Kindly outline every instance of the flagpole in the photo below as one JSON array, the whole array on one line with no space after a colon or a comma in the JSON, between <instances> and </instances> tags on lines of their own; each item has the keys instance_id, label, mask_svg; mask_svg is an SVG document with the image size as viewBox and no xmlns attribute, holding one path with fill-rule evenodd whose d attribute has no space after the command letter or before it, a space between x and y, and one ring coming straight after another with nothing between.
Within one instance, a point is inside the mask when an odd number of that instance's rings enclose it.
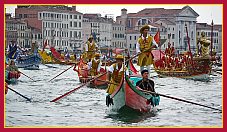
<instances>
[{"instance_id":1,"label":"flagpole","mask_svg":"<svg viewBox=\"0 0 227 132\"><path fill-rule=\"evenodd\" d=\"M160 61L161 59L161 48L160 35L160 31L158 27L158 32L159 36L158 34L159 38L159 46L160 48L159 47L160 53Z\"/></svg>"},{"instance_id":2,"label":"flagpole","mask_svg":"<svg viewBox=\"0 0 227 132\"><path fill-rule=\"evenodd\" d=\"M211 28L211 51L210 55L212 58L212 54L213 42L213 24L214 24L212 19Z\"/></svg>"}]
</instances>

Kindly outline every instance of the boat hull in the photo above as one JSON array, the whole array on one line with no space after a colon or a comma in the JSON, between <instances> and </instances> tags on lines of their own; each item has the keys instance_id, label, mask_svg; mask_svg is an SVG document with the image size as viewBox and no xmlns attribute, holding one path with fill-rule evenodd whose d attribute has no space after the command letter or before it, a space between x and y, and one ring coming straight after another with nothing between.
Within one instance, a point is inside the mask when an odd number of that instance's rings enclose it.
<instances>
[{"instance_id":1,"label":"boat hull","mask_svg":"<svg viewBox=\"0 0 227 132\"><path fill-rule=\"evenodd\" d=\"M105 89L109 86L108 85L105 81L106 79L106 74L102 75L104 76L99 77L93 81L90 82L89 81L95 77L87 76L88 77L79 76L79 80L81 83L85 83L89 82L89 83L88 86L88 87L92 88ZM102 72L101 74L103 74Z\"/></svg>"},{"instance_id":2,"label":"boat hull","mask_svg":"<svg viewBox=\"0 0 227 132\"><path fill-rule=\"evenodd\" d=\"M41 62L41 57L37 54L32 54L34 55L25 56L21 58L17 58L16 63L16 64L18 68L33 69L37 69L35 70L39 69L39 65Z\"/></svg>"},{"instance_id":3,"label":"boat hull","mask_svg":"<svg viewBox=\"0 0 227 132\"><path fill-rule=\"evenodd\" d=\"M16 72L8 71L6 69L6 77L5 78L7 83L10 84L15 84L18 82L18 78L22 75L21 74L20 72Z\"/></svg>"},{"instance_id":4,"label":"boat hull","mask_svg":"<svg viewBox=\"0 0 227 132\"><path fill-rule=\"evenodd\" d=\"M116 89L113 94L110 95L110 96L113 101L113 105L110 106L112 110L117 111L123 109L124 107L128 107L138 112L145 113L153 111L154 106L152 105L151 104L149 100L151 99L152 95L148 94L146 94L138 90L131 82L128 78L125 78L125 80L123 79L119 86ZM136 83L135 81L134 84Z\"/></svg>"},{"instance_id":5,"label":"boat hull","mask_svg":"<svg viewBox=\"0 0 227 132\"><path fill-rule=\"evenodd\" d=\"M185 71L166 71L154 70L162 77L174 77L187 79L200 80L207 80L209 78L209 74L208 72L200 73L192 73Z\"/></svg>"}]
</instances>

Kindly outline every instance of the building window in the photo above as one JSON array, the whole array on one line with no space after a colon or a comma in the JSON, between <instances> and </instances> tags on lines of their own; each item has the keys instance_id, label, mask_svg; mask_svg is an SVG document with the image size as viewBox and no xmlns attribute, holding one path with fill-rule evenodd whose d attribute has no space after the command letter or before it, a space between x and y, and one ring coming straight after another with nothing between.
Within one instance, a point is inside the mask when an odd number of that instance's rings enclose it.
<instances>
[{"instance_id":1,"label":"building window","mask_svg":"<svg viewBox=\"0 0 227 132\"><path fill-rule=\"evenodd\" d=\"M43 14L39 13L39 17L41 20L42 15Z\"/></svg>"},{"instance_id":2,"label":"building window","mask_svg":"<svg viewBox=\"0 0 227 132\"><path fill-rule=\"evenodd\" d=\"M175 34L172 34L172 39L175 39Z\"/></svg>"},{"instance_id":3,"label":"building window","mask_svg":"<svg viewBox=\"0 0 227 132\"><path fill-rule=\"evenodd\" d=\"M79 30L79 38L81 38L81 32Z\"/></svg>"},{"instance_id":4,"label":"building window","mask_svg":"<svg viewBox=\"0 0 227 132\"><path fill-rule=\"evenodd\" d=\"M74 19L77 19L77 15L74 15Z\"/></svg>"},{"instance_id":5,"label":"building window","mask_svg":"<svg viewBox=\"0 0 227 132\"><path fill-rule=\"evenodd\" d=\"M132 36L130 36L130 40L132 40Z\"/></svg>"},{"instance_id":6,"label":"building window","mask_svg":"<svg viewBox=\"0 0 227 132\"><path fill-rule=\"evenodd\" d=\"M131 20L128 20L128 27L131 27ZM119 27L118 26L118 28L119 28Z\"/></svg>"},{"instance_id":7,"label":"building window","mask_svg":"<svg viewBox=\"0 0 227 132\"><path fill-rule=\"evenodd\" d=\"M77 27L77 22L74 22L74 27Z\"/></svg>"},{"instance_id":8,"label":"building window","mask_svg":"<svg viewBox=\"0 0 227 132\"><path fill-rule=\"evenodd\" d=\"M72 27L72 21L70 21L70 27Z\"/></svg>"},{"instance_id":9,"label":"building window","mask_svg":"<svg viewBox=\"0 0 227 132\"><path fill-rule=\"evenodd\" d=\"M19 18L22 18L22 14L19 14Z\"/></svg>"},{"instance_id":10,"label":"building window","mask_svg":"<svg viewBox=\"0 0 227 132\"><path fill-rule=\"evenodd\" d=\"M28 15L26 14L24 14L24 18L28 18Z\"/></svg>"}]
</instances>

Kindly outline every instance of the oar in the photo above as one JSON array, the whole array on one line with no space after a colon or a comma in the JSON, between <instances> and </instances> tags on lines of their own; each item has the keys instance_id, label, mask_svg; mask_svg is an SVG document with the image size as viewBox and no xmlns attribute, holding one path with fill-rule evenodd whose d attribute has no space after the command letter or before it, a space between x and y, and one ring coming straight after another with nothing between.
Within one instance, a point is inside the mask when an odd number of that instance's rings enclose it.
<instances>
[{"instance_id":1,"label":"oar","mask_svg":"<svg viewBox=\"0 0 227 132\"><path fill-rule=\"evenodd\" d=\"M151 46L149 49L139 53L136 55L126 60L125 62L127 62L135 58L143 53L147 52L153 48Z\"/></svg>"},{"instance_id":2,"label":"oar","mask_svg":"<svg viewBox=\"0 0 227 132\"><path fill-rule=\"evenodd\" d=\"M57 67L46 65L48 64L42 64L48 67L49 68L57 68Z\"/></svg>"},{"instance_id":3,"label":"oar","mask_svg":"<svg viewBox=\"0 0 227 132\"><path fill-rule=\"evenodd\" d=\"M36 82L36 81L27 75L20 71L19 70L20 73L27 77L35 82Z\"/></svg>"},{"instance_id":4,"label":"oar","mask_svg":"<svg viewBox=\"0 0 227 132\"><path fill-rule=\"evenodd\" d=\"M119 85L119 84L111 82L108 82L103 80L97 79L97 81L109 83L110 84Z\"/></svg>"},{"instance_id":5,"label":"oar","mask_svg":"<svg viewBox=\"0 0 227 132\"><path fill-rule=\"evenodd\" d=\"M89 81L74 89L58 97L51 101L49 102L55 102L64 97L72 93L77 90L86 85L92 81L108 73L106 72L102 74L97 76ZM126 62L129 61L134 58L143 53L143 52L140 53L132 57L127 60L126 61ZM67 71L69 69L68 67ZM50 82L52 80L51 78ZM148 49L149 50L152 48ZM145 50L144 52L146 52Z\"/></svg>"},{"instance_id":6,"label":"oar","mask_svg":"<svg viewBox=\"0 0 227 132\"><path fill-rule=\"evenodd\" d=\"M218 72L214 70L212 70L212 71L221 75L223 74L220 72Z\"/></svg>"},{"instance_id":7,"label":"oar","mask_svg":"<svg viewBox=\"0 0 227 132\"><path fill-rule=\"evenodd\" d=\"M85 83L84 83L78 87L60 96L56 98L49 102L55 102L59 100L68 95L69 95L75 91L81 88L89 83L94 80L106 74L108 72L106 72L102 74L97 76L89 81Z\"/></svg>"},{"instance_id":8,"label":"oar","mask_svg":"<svg viewBox=\"0 0 227 132\"><path fill-rule=\"evenodd\" d=\"M186 100L174 97L162 94L158 93L145 90L139 90L145 92L146 93L159 95L164 97L176 100L188 103L200 106L208 108L215 110L222 111L222 110L208 106L201 104Z\"/></svg>"},{"instance_id":9,"label":"oar","mask_svg":"<svg viewBox=\"0 0 227 132\"><path fill-rule=\"evenodd\" d=\"M53 78L48 81L49 83L51 81L65 72L71 68L75 66L73 64L72 66L68 68Z\"/></svg>"},{"instance_id":10,"label":"oar","mask_svg":"<svg viewBox=\"0 0 227 132\"><path fill-rule=\"evenodd\" d=\"M31 101L32 100L27 97L23 95L11 88L7 86L6 85L7 88L19 95L24 98L28 101L31 102Z\"/></svg>"}]
</instances>

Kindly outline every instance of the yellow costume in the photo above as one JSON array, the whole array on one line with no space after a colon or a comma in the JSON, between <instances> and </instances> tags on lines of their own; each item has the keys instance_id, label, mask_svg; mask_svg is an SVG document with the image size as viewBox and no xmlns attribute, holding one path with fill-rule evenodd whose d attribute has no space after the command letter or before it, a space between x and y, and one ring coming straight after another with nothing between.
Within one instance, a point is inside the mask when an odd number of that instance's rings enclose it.
<instances>
[{"instance_id":1,"label":"yellow costume","mask_svg":"<svg viewBox=\"0 0 227 132\"><path fill-rule=\"evenodd\" d=\"M116 69L116 64L117 63L113 64L114 70L112 74L111 73L111 78L110 83L111 83L108 88L107 92L108 94L112 94L115 90L118 85L115 84L120 84L122 77L124 73L123 69L121 72L120 69Z\"/></svg>"},{"instance_id":2,"label":"yellow costume","mask_svg":"<svg viewBox=\"0 0 227 132\"><path fill-rule=\"evenodd\" d=\"M207 40L205 36L205 34L203 31L201 34L201 38L198 40L201 45L201 50L203 58L204 57L209 55L209 47L211 42L209 41L211 40Z\"/></svg>"},{"instance_id":3,"label":"yellow costume","mask_svg":"<svg viewBox=\"0 0 227 132\"><path fill-rule=\"evenodd\" d=\"M141 53L138 57L138 60L137 65L142 66L147 66L153 64L153 58L151 53L151 49L153 37L152 36L148 36L148 39L144 39L143 41L142 37L139 37L138 42L140 45L140 49ZM150 51L147 51L148 50Z\"/></svg>"},{"instance_id":4,"label":"yellow costume","mask_svg":"<svg viewBox=\"0 0 227 132\"><path fill-rule=\"evenodd\" d=\"M97 69L98 71L98 67L101 61L100 60L99 58L98 61L95 61L95 59L92 59L92 63L90 71L90 75L92 76L96 76L98 73ZM100 57L100 55L99 54L95 54L95 57Z\"/></svg>"},{"instance_id":5,"label":"yellow costume","mask_svg":"<svg viewBox=\"0 0 227 132\"><path fill-rule=\"evenodd\" d=\"M90 59L94 58L96 50L96 46L95 42L90 43L88 40L87 45L88 46L87 57L85 58Z\"/></svg>"},{"instance_id":6,"label":"yellow costume","mask_svg":"<svg viewBox=\"0 0 227 132\"><path fill-rule=\"evenodd\" d=\"M110 68L114 68L111 70L113 70L110 77L111 77L110 84L107 90L108 95L109 94L112 94L115 90L118 85L115 84L120 84L122 78L124 74L124 71L127 70L125 66L122 64L122 66L120 70L119 68L116 62L115 64L114 64L112 64ZM124 59L122 55L117 55L116 59L122 59L122 60ZM123 66L124 66L124 70L121 70Z\"/></svg>"}]
</instances>

